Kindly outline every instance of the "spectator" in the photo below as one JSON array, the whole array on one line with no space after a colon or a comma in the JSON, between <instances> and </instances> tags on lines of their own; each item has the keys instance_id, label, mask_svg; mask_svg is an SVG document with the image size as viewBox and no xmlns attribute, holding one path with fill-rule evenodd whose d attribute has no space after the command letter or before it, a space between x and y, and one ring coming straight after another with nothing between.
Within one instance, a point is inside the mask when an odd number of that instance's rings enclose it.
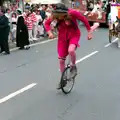
<instances>
[{"instance_id":1,"label":"spectator","mask_svg":"<svg viewBox=\"0 0 120 120\"><path fill-rule=\"evenodd\" d=\"M46 17L46 6L44 4L42 7L42 10L40 10L40 14L43 20L43 22Z\"/></svg>"},{"instance_id":2,"label":"spectator","mask_svg":"<svg viewBox=\"0 0 120 120\"><path fill-rule=\"evenodd\" d=\"M17 27L17 32L16 36L17 34L16 39L17 47L20 47L20 49L24 49L25 48L26 49L29 49L30 47L28 45L29 45L29 41L28 38L29 38L28 34L28 30L26 25L25 24L24 19L22 15L22 12L19 10L17 10L19 17L18 16ZM25 46L26 44L27 46L26 48L25 47Z\"/></svg>"},{"instance_id":3,"label":"spectator","mask_svg":"<svg viewBox=\"0 0 120 120\"><path fill-rule=\"evenodd\" d=\"M37 38L37 17L35 11L35 10L34 8L32 12L31 10L31 17L33 24L33 40L35 40L36 42Z\"/></svg>"},{"instance_id":4,"label":"spectator","mask_svg":"<svg viewBox=\"0 0 120 120\"><path fill-rule=\"evenodd\" d=\"M25 9L30 9L30 4L26 3L25 5Z\"/></svg>"},{"instance_id":5,"label":"spectator","mask_svg":"<svg viewBox=\"0 0 120 120\"><path fill-rule=\"evenodd\" d=\"M8 19L9 21L10 31L9 36L9 40L12 40L12 31L10 30L12 30L11 17L11 13L10 9L7 9L5 15Z\"/></svg>"},{"instance_id":6,"label":"spectator","mask_svg":"<svg viewBox=\"0 0 120 120\"><path fill-rule=\"evenodd\" d=\"M12 22L12 31L11 29L12 33L12 40L15 40L16 38L16 30L17 18L17 14L16 13L12 13L11 24Z\"/></svg>"},{"instance_id":7,"label":"spectator","mask_svg":"<svg viewBox=\"0 0 120 120\"><path fill-rule=\"evenodd\" d=\"M0 14L0 45L1 49L0 52L1 54L4 50L5 52L5 54L10 54L8 42L8 37L10 29L9 24L8 18L5 16L5 11L2 7Z\"/></svg>"},{"instance_id":8,"label":"spectator","mask_svg":"<svg viewBox=\"0 0 120 120\"><path fill-rule=\"evenodd\" d=\"M46 11L47 8L44 4L42 7L42 10L40 10L40 14L43 20L42 23L43 24L44 24L44 20L47 18ZM44 38L47 34L45 30L45 27L44 30L44 36L43 34ZM45 25L43 25L43 26L44 26Z\"/></svg>"},{"instance_id":9,"label":"spectator","mask_svg":"<svg viewBox=\"0 0 120 120\"><path fill-rule=\"evenodd\" d=\"M88 11L92 11L94 7L94 5L93 1L89 0L86 0L87 4L87 10L84 14L85 15L87 15L89 12Z\"/></svg>"},{"instance_id":10,"label":"spectator","mask_svg":"<svg viewBox=\"0 0 120 120\"><path fill-rule=\"evenodd\" d=\"M26 10L25 21L26 26L27 25L29 36L29 41L32 42L33 42L33 37L32 33L33 27L33 23L31 13L29 10Z\"/></svg>"},{"instance_id":11,"label":"spectator","mask_svg":"<svg viewBox=\"0 0 120 120\"><path fill-rule=\"evenodd\" d=\"M90 15L87 16L93 16L95 12L96 13L98 14L98 19L102 19L102 7L100 3L101 2L95 2L94 9L92 10Z\"/></svg>"},{"instance_id":12,"label":"spectator","mask_svg":"<svg viewBox=\"0 0 120 120\"><path fill-rule=\"evenodd\" d=\"M92 11L94 7L94 5L93 1L89 0L87 0L87 9L88 11Z\"/></svg>"},{"instance_id":13,"label":"spectator","mask_svg":"<svg viewBox=\"0 0 120 120\"><path fill-rule=\"evenodd\" d=\"M7 9L5 14L6 16L9 20L10 23L11 20L11 13L10 9Z\"/></svg>"},{"instance_id":14,"label":"spectator","mask_svg":"<svg viewBox=\"0 0 120 120\"><path fill-rule=\"evenodd\" d=\"M52 12L53 9L51 5L48 5L48 8L46 10L46 16L49 17L51 16Z\"/></svg>"},{"instance_id":15,"label":"spectator","mask_svg":"<svg viewBox=\"0 0 120 120\"><path fill-rule=\"evenodd\" d=\"M38 9L37 14L37 19L38 31L38 35L43 36L44 36L44 28L42 22L42 18L40 14L40 11Z\"/></svg>"}]
</instances>

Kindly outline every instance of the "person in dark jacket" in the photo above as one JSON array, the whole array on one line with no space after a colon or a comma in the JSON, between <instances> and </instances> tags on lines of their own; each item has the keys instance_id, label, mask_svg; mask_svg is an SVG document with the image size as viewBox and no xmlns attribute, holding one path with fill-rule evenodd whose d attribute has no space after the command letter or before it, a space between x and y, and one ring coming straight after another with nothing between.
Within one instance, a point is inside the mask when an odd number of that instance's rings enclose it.
<instances>
[{"instance_id":1,"label":"person in dark jacket","mask_svg":"<svg viewBox=\"0 0 120 120\"><path fill-rule=\"evenodd\" d=\"M46 15L46 6L44 4L42 7L42 10L40 10L40 14L43 20L44 22L44 20L47 16Z\"/></svg>"},{"instance_id":2,"label":"person in dark jacket","mask_svg":"<svg viewBox=\"0 0 120 120\"><path fill-rule=\"evenodd\" d=\"M17 24L16 39L17 47L20 47L20 49L28 49L31 48L27 45L29 45L29 38L27 26L25 24L23 16L21 14L23 13L19 10L17 10L17 11L19 15L18 19ZM27 46L26 48L24 47Z\"/></svg>"},{"instance_id":3,"label":"person in dark jacket","mask_svg":"<svg viewBox=\"0 0 120 120\"><path fill-rule=\"evenodd\" d=\"M43 23L46 18L47 17L46 12L47 7L44 5L42 6L42 10L40 10L40 14L42 18L42 23L44 28L44 24ZM47 34L45 28L44 29L44 34L41 36L45 37Z\"/></svg>"},{"instance_id":4,"label":"person in dark jacket","mask_svg":"<svg viewBox=\"0 0 120 120\"><path fill-rule=\"evenodd\" d=\"M5 10L3 7L0 12L0 53L5 52L5 54L10 54L8 42L8 38L10 30L9 22L7 17L5 15Z\"/></svg>"}]
</instances>

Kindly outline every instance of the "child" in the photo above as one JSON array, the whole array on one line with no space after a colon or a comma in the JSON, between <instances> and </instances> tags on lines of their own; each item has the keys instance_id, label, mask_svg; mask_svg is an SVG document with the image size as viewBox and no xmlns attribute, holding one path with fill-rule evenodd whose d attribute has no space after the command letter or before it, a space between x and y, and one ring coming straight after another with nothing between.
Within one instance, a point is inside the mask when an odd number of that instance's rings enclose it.
<instances>
[{"instance_id":1,"label":"child","mask_svg":"<svg viewBox=\"0 0 120 120\"><path fill-rule=\"evenodd\" d=\"M44 32L43 21L42 23L43 20L40 14L40 10L38 10L37 13L37 21L38 29L37 27L38 31L38 35L42 36L43 34L44 36Z\"/></svg>"},{"instance_id":2,"label":"child","mask_svg":"<svg viewBox=\"0 0 120 120\"><path fill-rule=\"evenodd\" d=\"M25 18L25 24L27 25L29 36L29 41L32 42L33 42L33 37L32 33L33 27L33 23L31 15L31 12L28 10L26 10L26 14L24 20Z\"/></svg>"},{"instance_id":3,"label":"child","mask_svg":"<svg viewBox=\"0 0 120 120\"><path fill-rule=\"evenodd\" d=\"M98 18L96 19L102 19L102 6L100 5L103 5L98 2L96 2L94 6L94 8L91 12L90 15L87 16L91 16L95 13L99 14L98 15Z\"/></svg>"},{"instance_id":4,"label":"child","mask_svg":"<svg viewBox=\"0 0 120 120\"><path fill-rule=\"evenodd\" d=\"M17 14L16 13L12 13L11 24L12 22L12 37L14 41L16 38L16 30L17 18Z\"/></svg>"}]
</instances>

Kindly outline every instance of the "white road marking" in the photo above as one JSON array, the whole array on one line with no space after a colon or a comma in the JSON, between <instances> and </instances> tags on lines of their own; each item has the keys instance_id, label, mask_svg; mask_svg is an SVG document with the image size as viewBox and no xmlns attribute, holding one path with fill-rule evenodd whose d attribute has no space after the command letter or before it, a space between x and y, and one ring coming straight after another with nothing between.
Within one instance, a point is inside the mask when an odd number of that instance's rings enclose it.
<instances>
[{"instance_id":1,"label":"white road marking","mask_svg":"<svg viewBox=\"0 0 120 120\"><path fill-rule=\"evenodd\" d=\"M14 51L18 50L18 48L16 47L12 49L10 49L11 52Z\"/></svg>"},{"instance_id":2,"label":"white road marking","mask_svg":"<svg viewBox=\"0 0 120 120\"><path fill-rule=\"evenodd\" d=\"M58 38L54 38L54 39L47 40L40 42L29 45L30 47L38 45L43 44L54 41ZM19 49L18 47L14 48L9 51L15 51Z\"/></svg>"},{"instance_id":3,"label":"white road marking","mask_svg":"<svg viewBox=\"0 0 120 120\"><path fill-rule=\"evenodd\" d=\"M0 100L0 104L5 102L18 95L32 88L37 85L37 83L33 83L29 85L13 93L12 93L5 97L1 99Z\"/></svg>"},{"instance_id":4,"label":"white road marking","mask_svg":"<svg viewBox=\"0 0 120 120\"><path fill-rule=\"evenodd\" d=\"M108 44L104 46L106 48L110 46L111 45L113 45L111 44L117 41L118 39L117 37L116 39L112 41L113 42Z\"/></svg>"},{"instance_id":5,"label":"white road marking","mask_svg":"<svg viewBox=\"0 0 120 120\"><path fill-rule=\"evenodd\" d=\"M76 61L76 64L83 61L83 60L87 59L92 56L98 53L100 51L95 51L91 53L92 54L87 55L84 57Z\"/></svg>"},{"instance_id":6,"label":"white road marking","mask_svg":"<svg viewBox=\"0 0 120 120\"><path fill-rule=\"evenodd\" d=\"M76 61L76 65L77 64L85 60L86 59L87 59L92 56L98 53L100 51L95 51L91 53L92 54L87 55L84 57ZM60 72L60 69L59 70Z\"/></svg>"}]
</instances>

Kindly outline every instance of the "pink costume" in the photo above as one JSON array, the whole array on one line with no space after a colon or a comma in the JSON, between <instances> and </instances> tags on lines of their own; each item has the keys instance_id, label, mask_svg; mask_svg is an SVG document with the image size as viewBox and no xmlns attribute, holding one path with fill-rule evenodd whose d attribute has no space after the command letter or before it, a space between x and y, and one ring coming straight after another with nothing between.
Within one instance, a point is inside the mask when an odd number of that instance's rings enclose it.
<instances>
[{"instance_id":1,"label":"pink costume","mask_svg":"<svg viewBox=\"0 0 120 120\"><path fill-rule=\"evenodd\" d=\"M85 25L88 31L91 30L88 20L82 15L81 14L79 11L71 9L70 10L69 8L68 13L72 18L72 24L68 25L64 22L66 21L64 20L59 21L58 26L58 51L59 58L65 58L68 54L68 48L70 44L76 44L74 45L79 46L79 42L81 34L79 29L78 27L77 20L78 20L82 21ZM53 20L49 18L49 20L48 18L45 22L45 27L47 32L51 30L51 26L50 25L52 21Z\"/></svg>"}]
</instances>

